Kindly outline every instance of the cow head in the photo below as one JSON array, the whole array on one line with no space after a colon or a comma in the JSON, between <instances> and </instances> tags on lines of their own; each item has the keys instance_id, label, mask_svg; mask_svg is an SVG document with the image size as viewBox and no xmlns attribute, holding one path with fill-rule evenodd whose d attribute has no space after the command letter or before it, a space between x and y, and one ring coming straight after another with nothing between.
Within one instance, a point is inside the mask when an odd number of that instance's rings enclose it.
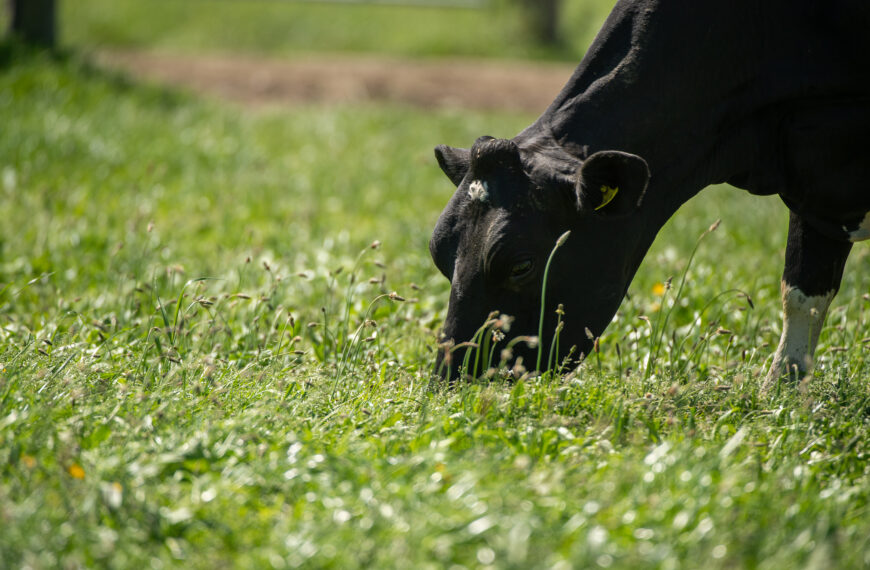
<instances>
[{"instance_id":1,"label":"cow head","mask_svg":"<svg viewBox=\"0 0 870 570\"><path fill-rule=\"evenodd\" d=\"M443 329L443 343L435 368L443 375L456 376L467 348L449 349L471 341L493 311L514 317L505 338L496 335L501 350L519 335L532 337L538 334L545 265L559 237L570 229L570 237L554 254L546 285L543 334L539 342L548 356L558 320L556 309L561 303L564 312L556 362L579 361L615 314L648 243L640 247L642 228L637 213L650 176L646 162L637 156L615 151L598 152L568 168L552 169L545 158L519 149L513 141L482 137L468 150L439 146L435 151L440 167L458 188L436 224L429 248L436 266L451 282L449 305ZM521 356L526 369L535 369L537 349L520 341L506 354L512 362ZM490 363L479 363L472 376L482 373ZM502 351L494 350L496 364Z\"/></svg>"}]
</instances>

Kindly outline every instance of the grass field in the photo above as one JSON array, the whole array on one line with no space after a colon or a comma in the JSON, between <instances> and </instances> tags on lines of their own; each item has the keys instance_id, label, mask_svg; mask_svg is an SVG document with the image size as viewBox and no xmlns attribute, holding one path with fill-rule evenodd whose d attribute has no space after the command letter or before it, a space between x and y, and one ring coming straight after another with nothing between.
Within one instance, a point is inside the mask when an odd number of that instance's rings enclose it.
<instances>
[{"instance_id":1,"label":"grass field","mask_svg":"<svg viewBox=\"0 0 870 570\"><path fill-rule=\"evenodd\" d=\"M515 0L489 0L476 9L390 5L362 2L304 2L280 0L62 0L58 3L61 41L66 45L82 49L107 48L148 49L195 52L244 52L277 56L302 56L311 52L365 52L418 57L450 56L579 59L613 5L613 0L564 0L560 28L562 43L556 46L543 46L537 43L524 23L525 17Z\"/></svg>"},{"instance_id":2,"label":"grass field","mask_svg":"<svg viewBox=\"0 0 870 570\"><path fill-rule=\"evenodd\" d=\"M427 257L427 236L452 188L434 164L430 149L437 143L466 144L482 133L510 137L533 117L375 107L307 108L256 113L138 85L93 69L74 58L58 60L7 46L0 53L0 449L0 567L545 568L862 568L870 564L870 387L867 352L867 245L857 245L820 343L818 367L812 380L762 399L757 389L780 327L778 292L786 217L783 205L726 188L712 188L687 206L663 231L596 354L572 377L466 384L453 391L427 389L436 331L444 314L448 288ZM702 240L690 268L687 261L700 236L719 217L723 225Z\"/></svg>"}]
</instances>

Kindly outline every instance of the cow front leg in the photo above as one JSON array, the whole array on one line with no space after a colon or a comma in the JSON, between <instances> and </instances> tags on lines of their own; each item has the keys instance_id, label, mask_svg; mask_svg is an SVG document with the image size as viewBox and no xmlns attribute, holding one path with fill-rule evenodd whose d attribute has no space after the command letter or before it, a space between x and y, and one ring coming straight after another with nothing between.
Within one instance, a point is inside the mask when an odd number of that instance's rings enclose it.
<instances>
[{"instance_id":1,"label":"cow front leg","mask_svg":"<svg viewBox=\"0 0 870 570\"><path fill-rule=\"evenodd\" d=\"M790 218L784 270L781 285L783 308L783 324L781 338L762 388L764 392L770 391L781 379L800 380L811 367L813 356L829 305L839 288L845 264L852 246L851 242L832 239L818 232L799 216L792 212Z\"/></svg>"}]
</instances>

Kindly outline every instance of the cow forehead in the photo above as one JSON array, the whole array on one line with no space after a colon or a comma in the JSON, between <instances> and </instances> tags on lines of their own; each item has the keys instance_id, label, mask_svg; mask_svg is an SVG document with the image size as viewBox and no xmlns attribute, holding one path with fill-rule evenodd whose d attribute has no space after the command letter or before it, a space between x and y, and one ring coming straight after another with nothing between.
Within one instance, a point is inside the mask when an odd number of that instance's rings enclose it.
<instances>
[{"instance_id":1,"label":"cow forehead","mask_svg":"<svg viewBox=\"0 0 870 570\"><path fill-rule=\"evenodd\" d=\"M473 178L458 189L460 200L462 216L468 218L476 218L487 215L488 211L496 209L519 212L535 206L533 198L533 185L529 178L523 175L518 176L512 173L505 172L486 176L481 176Z\"/></svg>"},{"instance_id":2,"label":"cow forehead","mask_svg":"<svg viewBox=\"0 0 870 570\"><path fill-rule=\"evenodd\" d=\"M458 254L463 257L476 258L487 255L489 251L503 240L505 236L509 235L511 225L514 223L509 212L501 208L490 208L463 226L461 240L461 246Z\"/></svg>"},{"instance_id":3,"label":"cow forehead","mask_svg":"<svg viewBox=\"0 0 870 570\"><path fill-rule=\"evenodd\" d=\"M506 231L510 224L510 216L506 211L500 209L492 211L492 215L488 216L483 222L483 231L482 235L485 246L490 246L502 236L506 234Z\"/></svg>"}]
</instances>

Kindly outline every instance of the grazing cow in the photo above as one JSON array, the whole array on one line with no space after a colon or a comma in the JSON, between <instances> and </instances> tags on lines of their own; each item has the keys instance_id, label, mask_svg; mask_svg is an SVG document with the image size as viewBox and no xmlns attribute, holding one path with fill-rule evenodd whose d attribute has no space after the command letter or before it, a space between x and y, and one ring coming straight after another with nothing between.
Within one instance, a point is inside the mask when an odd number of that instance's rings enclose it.
<instances>
[{"instance_id":1,"label":"grazing cow","mask_svg":"<svg viewBox=\"0 0 870 570\"><path fill-rule=\"evenodd\" d=\"M593 337L600 335L614 315L638 267L660 228L682 204L708 185L726 182L757 195L778 194L791 211L782 287L784 323L781 339L765 382L765 390L782 377L802 375L808 368L828 306L836 292L853 242L870 238L870 2L864 0L737 0L726 2L691 0L620 0L562 92L536 122L509 141L482 137L469 150L440 146L435 149L438 164L457 188L436 225L429 247L436 266L452 283L443 336L458 343L469 341L492 309L515 316L509 335L537 335L544 267L557 238L569 229L570 237L556 253L547 287L544 331L554 331L556 304L564 304L565 329L561 332L559 357L589 353ZM514 351L533 365L533 349ZM452 354L453 373L461 360ZM552 335L540 340L548 348Z\"/></svg>"}]
</instances>

